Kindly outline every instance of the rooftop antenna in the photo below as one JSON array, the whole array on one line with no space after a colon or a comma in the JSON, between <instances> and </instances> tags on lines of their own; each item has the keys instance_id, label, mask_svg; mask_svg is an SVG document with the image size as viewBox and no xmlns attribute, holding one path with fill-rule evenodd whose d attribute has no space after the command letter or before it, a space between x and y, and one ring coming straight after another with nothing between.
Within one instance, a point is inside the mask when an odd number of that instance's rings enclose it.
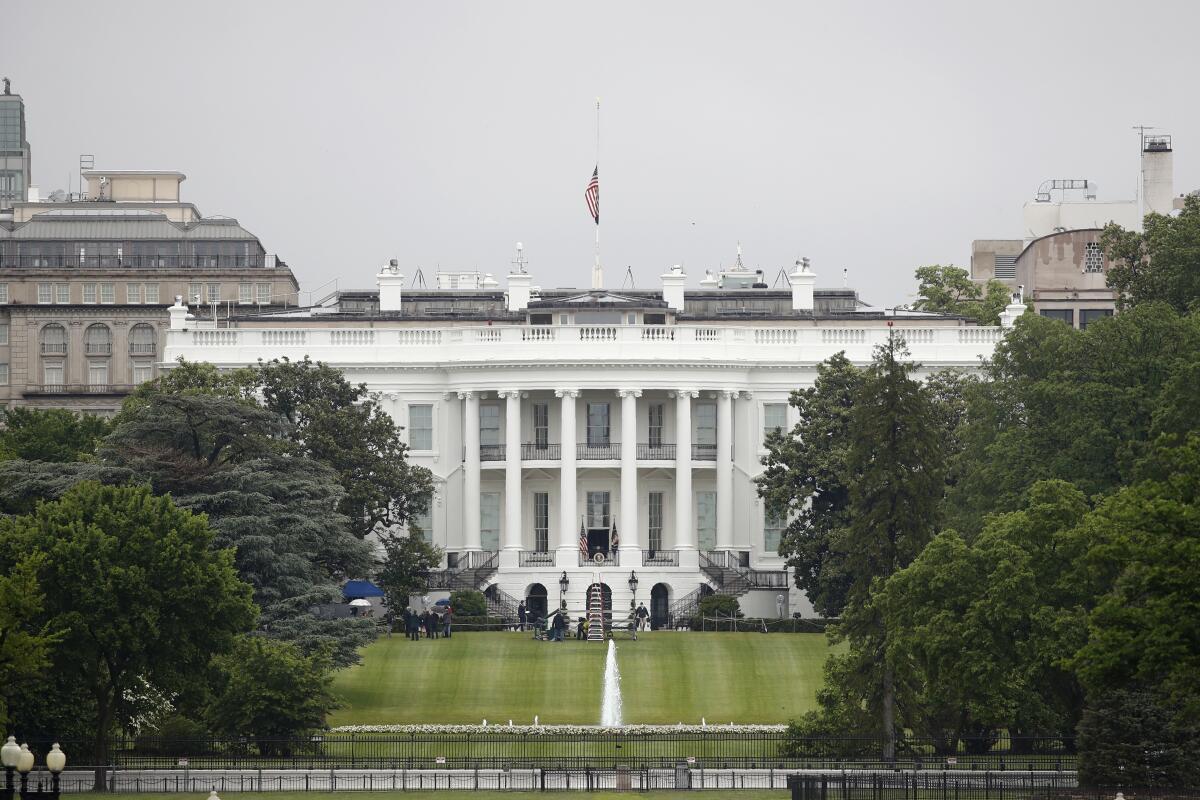
<instances>
[{"instance_id":1,"label":"rooftop antenna","mask_svg":"<svg viewBox=\"0 0 1200 800\"><path fill-rule=\"evenodd\" d=\"M428 288L421 268L417 266L411 285L414 289L418 286L421 288Z\"/></svg>"},{"instance_id":2,"label":"rooftop antenna","mask_svg":"<svg viewBox=\"0 0 1200 800\"><path fill-rule=\"evenodd\" d=\"M843 268L843 288L848 288L848 268Z\"/></svg>"},{"instance_id":3,"label":"rooftop antenna","mask_svg":"<svg viewBox=\"0 0 1200 800\"><path fill-rule=\"evenodd\" d=\"M773 288L779 288L782 282L784 287L790 286L790 279L788 279L786 267L781 267L773 283ZM797 267L801 264L798 258L795 263Z\"/></svg>"},{"instance_id":4,"label":"rooftop antenna","mask_svg":"<svg viewBox=\"0 0 1200 800\"><path fill-rule=\"evenodd\" d=\"M1140 125L1136 125L1131 128L1139 132L1140 147L1139 150L1139 158L1142 158L1141 154L1145 152L1145 130L1155 130L1157 126ZM1139 210L1142 210L1142 205L1144 201L1143 193L1144 185L1144 180L1143 167L1139 165L1136 193L1139 205Z\"/></svg>"},{"instance_id":5,"label":"rooftop antenna","mask_svg":"<svg viewBox=\"0 0 1200 800\"><path fill-rule=\"evenodd\" d=\"M624 290L627 282L630 289L636 289L631 265L627 265L627 269L621 285L621 289Z\"/></svg>"},{"instance_id":6,"label":"rooftop antenna","mask_svg":"<svg viewBox=\"0 0 1200 800\"><path fill-rule=\"evenodd\" d=\"M737 254L735 264L733 269L737 271L744 271L744 267L742 259L742 248L739 240L738 239L736 252Z\"/></svg>"},{"instance_id":7,"label":"rooftop antenna","mask_svg":"<svg viewBox=\"0 0 1200 800\"><path fill-rule=\"evenodd\" d=\"M523 242L516 242L516 258L511 262L515 268L515 272L522 274L526 273L525 265L528 263L523 254Z\"/></svg>"}]
</instances>

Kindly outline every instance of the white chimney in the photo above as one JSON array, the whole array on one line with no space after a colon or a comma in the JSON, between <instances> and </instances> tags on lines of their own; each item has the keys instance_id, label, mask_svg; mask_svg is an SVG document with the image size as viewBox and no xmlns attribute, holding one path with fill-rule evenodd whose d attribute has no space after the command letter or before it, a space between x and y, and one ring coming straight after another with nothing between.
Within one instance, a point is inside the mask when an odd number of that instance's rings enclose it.
<instances>
[{"instance_id":1,"label":"white chimney","mask_svg":"<svg viewBox=\"0 0 1200 800\"><path fill-rule=\"evenodd\" d=\"M700 282L701 288L708 289L714 289L719 288L719 280L712 270L706 270L704 278Z\"/></svg>"},{"instance_id":2,"label":"white chimney","mask_svg":"<svg viewBox=\"0 0 1200 800\"><path fill-rule=\"evenodd\" d=\"M527 308L531 295L532 274L523 273L510 273L507 277L507 310L512 311L519 311Z\"/></svg>"},{"instance_id":3,"label":"white chimney","mask_svg":"<svg viewBox=\"0 0 1200 800\"><path fill-rule=\"evenodd\" d=\"M1141 155L1143 202L1143 213L1169 214L1173 209L1174 194L1173 181L1173 157L1171 136L1145 136Z\"/></svg>"},{"instance_id":4,"label":"white chimney","mask_svg":"<svg viewBox=\"0 0 1200 800\"><path fill-rule=\"evenodd\" d=\"M1019 285L1016 291L1012 294L1011 301L1000 315L1000 321L1001 327L1006 329L1014 327L1016 319L1028 310L1023 298L1024 285Z\"/></svg>"},{"instance_id":5,"label":"white chimney","mask_svg":"<svg viewBox=\"0 0 1200 800\"><path fill-rule=\"evenodd\" d=\"M795 268L788 276L792 292L792 311L814 311L814 297L815 275L810 269L808 259L804 258L797 262Z\"/></svg>"},{"instance_id":6,"label":"white chimney","mask_svg":"<svg viewBox=\"0 0 1200 800\"><path fill-rule=\"evenodd\" d=\"M669 272L662 275L663 299L671 308L681 312L684 308L686 275L683 270L681 265L674 265Z\"/></svg>"},{"instance_id":7,"label":"white chimney","mask_svg":"<svg viewBox=\"0 0 1200 800\"><path fill-rule=\"evenodd\" d=\"M399 312L402 308L402 287L405 276L400 273L397 259L391 259L387 265L383 266L377 276L377 283L379 291L379 311L384 312Z\"/></svg>"},{"instance_id":8,"label":"white chimney","mask_svg":"<svg viewBox=\"0 0 1200 800\"><path fill-rule=\"evenodd\" d=\"M175 298L175 304L168 308L169 320L169 326L171 330L183 330L188 327L187 323L194 320L194 317L188 313L188 308L182 296L177 295Z\"/></svg>"}]
</instances>

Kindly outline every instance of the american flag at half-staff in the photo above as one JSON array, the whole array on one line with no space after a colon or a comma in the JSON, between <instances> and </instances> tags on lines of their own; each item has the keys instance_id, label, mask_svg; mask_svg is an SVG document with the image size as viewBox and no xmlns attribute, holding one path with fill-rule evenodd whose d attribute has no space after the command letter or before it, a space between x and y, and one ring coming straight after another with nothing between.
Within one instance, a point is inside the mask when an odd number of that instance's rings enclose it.
<instances>
[{"instance_id":1,"label":"american flag at half-staff","mask_svg":"<svg viewBox=\"0 0 1200 800\"><path fill-rule=\"evenodd\" d=\"M581 520L580 534L579 539L579 546L580 552L586 557L589 551L587 535L585 530L583 521Z\"/></svg>"},{"instance_id":2,"label":"american flag at half-staff","mask_svg":"<svg viewBox=\"0 0 1200 800\"><path fill-rule=\"evenodd\" d=\"M589 211L597 225L599 224L599 195L598 172L598 164L585 191L585 197Z\"/></svg>"}]
</instances>

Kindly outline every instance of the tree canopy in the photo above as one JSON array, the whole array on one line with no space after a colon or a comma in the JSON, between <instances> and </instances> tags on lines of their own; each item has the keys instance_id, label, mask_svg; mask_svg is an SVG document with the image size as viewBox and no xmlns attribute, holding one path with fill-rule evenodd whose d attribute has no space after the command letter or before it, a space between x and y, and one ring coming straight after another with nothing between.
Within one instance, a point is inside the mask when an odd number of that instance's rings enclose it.
<instances>
[{"instance_id":1,"label":"tree canopy","mask_svg":"<svg viewBox=\"0 0 1200 800\"><path fill-rule=\"evenodd\" d=\"M931 265L918 268L915 273L918 283L918 299L910 306L914 310L960 316L974 321L980 325L999 325L1000 315L1011 300L1012 292L1004 283L993 279L982 285L971 279L968 270L949 265Z\"/></svg>"},{"instance_id":2,"label":"tree canopy","mask_svg":"<svg viewBox=\"0 0 1200 800\"><path fill-rule=\"evenodd\" d=\"M30 461L63 463L87 460L94 454L98 443L112 429L109 422L95 415L79 414L63 409L46 409L18 406L4 411L0 431L0 461L16 459Z\"/></svg>"},{"instance_id":3,"label":"tree canopy","mask_svg":"<svg viewBox=\"0 0 1200 800\"><path fill-rule=\"evenodd\" d=\"M1167 303L1180 313L1195 309L1200 301L1200 195L1193 193L1186 197L1182 211L1177 215L1146 214L1141 232L1127 230L1111 222L1101 234L1101 242L1111 263L1107 276L1107 285L1115 291L1119 308L1125 309L1148 303Z\"/></svg>"}]
</instances>

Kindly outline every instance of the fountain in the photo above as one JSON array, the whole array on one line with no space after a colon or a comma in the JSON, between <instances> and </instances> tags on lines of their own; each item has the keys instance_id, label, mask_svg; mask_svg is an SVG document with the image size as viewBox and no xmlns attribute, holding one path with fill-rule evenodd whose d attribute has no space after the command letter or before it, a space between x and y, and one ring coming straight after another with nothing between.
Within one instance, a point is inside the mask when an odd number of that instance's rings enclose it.
<instances>
[{"instance_id":1,"label":"fountain","mask_svg":"<svg viewBox=\"0 0 1200 800\"><path fill-rule=\"evenodd\" d=\"M609 639L603 682L603 690L600 725L604 727L617 727L622 726L622 702L620 686L620 676L617 661L615 641Z\"/></svg>"}]
</instances>

